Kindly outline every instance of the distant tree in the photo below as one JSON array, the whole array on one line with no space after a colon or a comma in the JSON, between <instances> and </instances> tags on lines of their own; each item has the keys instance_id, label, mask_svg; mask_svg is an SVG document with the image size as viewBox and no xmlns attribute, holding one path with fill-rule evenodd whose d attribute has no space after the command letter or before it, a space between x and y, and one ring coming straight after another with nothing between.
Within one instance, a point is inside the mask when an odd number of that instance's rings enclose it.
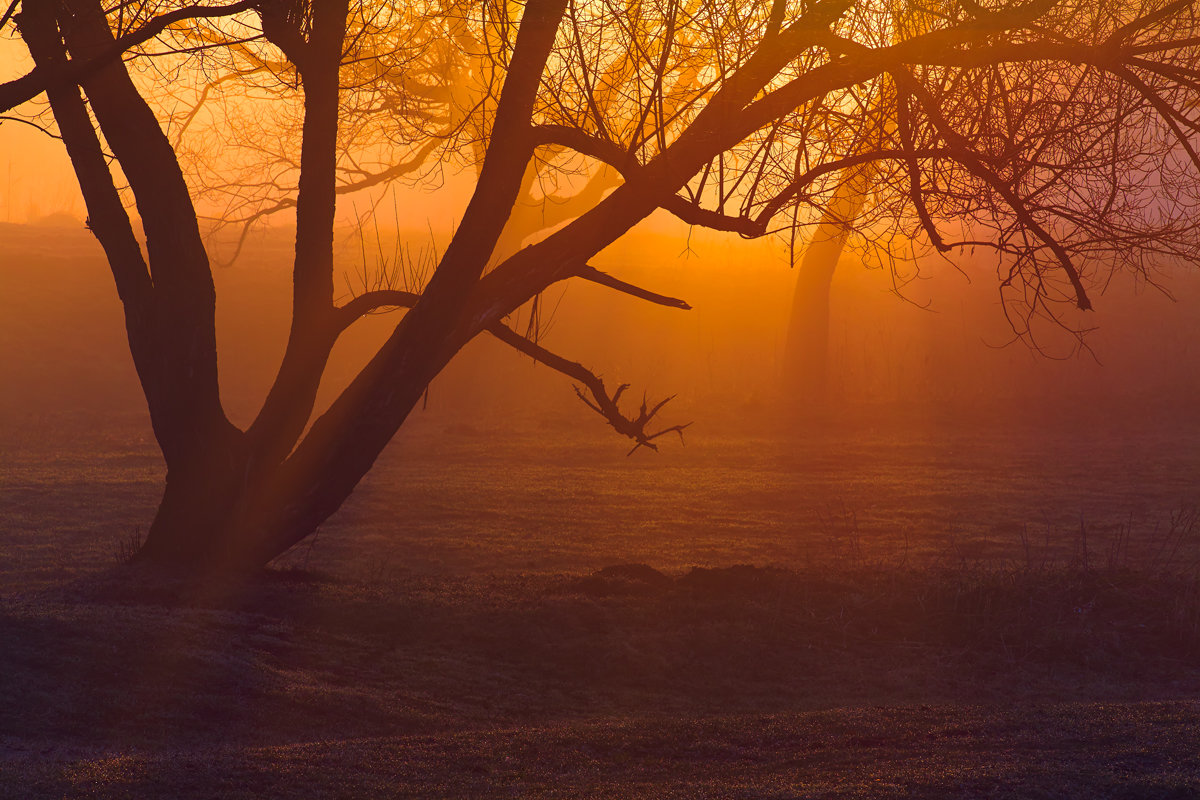
<instances>
[{"instance_id":1,"label":"distant tree","mask_svg":"<svg viewBox=\"0 0 1200 800\"><path fill-rule=\"evenodd\" d=\"M875 167L873 162L850 167L824 208L804 245L798 264L793 264L797 271L790 316L787 325L782 370L782 388L797 412L819 416L827 410L830 372L830 338L832 282L842 255L867 202ZM894 95L869 98L883 113L865 115L883 125L897 125L886 109L895 108ZM933 6L927 8L912 4L908 9L908 21L915 32L923 32ZM868 150L875 146L869 136L859 139ZM878 88L885 93L893 87L881 82ZM795 260L794 242L791 256Z\"/></svg>"},{"instance_id":2,"label":"distant tree","mask_svg":"<svg viewBox=\"0 0 1200 800\"><path fill-rule=\"evenodd\" d=\"M1143 270L1197 255L1197 21L1193 1L1129 3L1123 0L936 3L914 24L909 2L874 0L712 2L708 0L529 0L525 3L361 3L348 0L253 0L218 6L64 0L24 0L15 20L37 68L0 86L0 111L45 92L124 306L129 344L168 471L164 496L137 558L180 569L241 570L258 568L308 536L343 503L446 363L471 339L486 332L572 378L585 402L640 447L677 428L651 429L661 405L621 410L624 391L506 324L516 310L556 282L584 279L660 305L686 309L686 303L600 272L587 261L658 208L693 224L757 237L814 222L858 167L872 165L871 201L855 219L855 235L888 257L987 246L1001 255L1001 282L1018 328L1039 317L1059 321L1063 304L1091 308L1087 287L1108 268ZM154 96L147 47L174 50L170 81L250 80L216 56L249 45L266 55L276 80L290 82L297 125L294 201L297 225L289 340L278 374L255 420L243 430L228 421L218 390L213 279L186 172L147 96ZM434 271L420 289L379 288L335 303L334 218L340 168L357 155L344 127L369 124L414 152L462 134L482 150L475 191ZM495 252L535 160L561 164L566 155L620 175L620 183L572 221L504 258ZM487 98L449 130L436 119L438 103L380 71L401 75L438 47L479 59ZM338 336L363 315L392 307L404 314L373 358L324 412L312 420L319 381ZM397 107L362 105L343 102L352 94L394 91ZM125 182L142 221L144 241L135 233L119 187ZM180 47L180 30L209 35L204 46Z\"/></svg>"},{"instance_id":3,"label":"distant tree","mask_svg":"<svg viewBox=\"0 0 1200 800\"><path fill-rule=\"evenodd\" d=\"M799 260L790 314L786 331L782 370L783 391L798 412L819 414L827 409L830 372L830 338L832 281L857 219L863 210L871 176L870 165L853 168L853 174L839 188L811 232Z\"/></svg>"}]
</instances>

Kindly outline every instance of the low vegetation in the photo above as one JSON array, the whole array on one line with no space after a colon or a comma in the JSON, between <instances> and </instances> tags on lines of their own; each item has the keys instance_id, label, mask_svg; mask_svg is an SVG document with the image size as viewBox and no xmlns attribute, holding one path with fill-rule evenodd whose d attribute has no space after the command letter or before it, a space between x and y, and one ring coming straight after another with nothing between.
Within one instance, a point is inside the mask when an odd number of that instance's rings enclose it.
<instances>
[{"instance_id":1,"label":"low vegetation","mask_svg":"<svg viewBox=\"0 0 1200 800\"><path fill-rule=\"evenodd\" d=\"M27 780L44 795L134 796L154 792L253 796L272 780L294 795L377 796L385 785L401 795L690 796L796 796L797 786L823 787L819 796L1006 796L1000 788L1025 786L1018 796L1166 796L1200 790L1196 772L1181 767L1195 753L1195 694L1200 685L1200 579L1196 574L1066 566L792 569L738 566L664 573L646 565L625 563L584 575L382 579L359 583L294 569L270 571L249 584L194 587L126 567L2 601L0 668L13 688L0 701L5 726L0 777ZM1020 777L1003 752L1017 740L1024 753ZM1114 774L1111 759L1135 750L1144 755ZM1109 725L1125 729L1140 745L1110 736ZM914 758L938 765L914 772ZM322 771L345 777L334 788Z\"/></svg>"}]
</instances>

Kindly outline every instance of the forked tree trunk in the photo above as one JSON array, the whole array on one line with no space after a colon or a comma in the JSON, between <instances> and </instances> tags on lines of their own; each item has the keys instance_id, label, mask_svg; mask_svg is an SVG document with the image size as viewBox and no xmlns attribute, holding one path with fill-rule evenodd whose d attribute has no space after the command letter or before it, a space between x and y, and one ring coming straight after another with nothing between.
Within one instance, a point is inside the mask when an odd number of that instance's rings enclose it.
<instances>
[{"instance_id":1,"label":"forked tree trunk","mask_svg":"<svg viewBox=\"0 0 1200 800\"><path fill-rule=\"evenodd\" d=\"M294 282L293 325L283 365L258 418L245 432L237 431L226 441L214 441L196 458L170 462L163 501L137 559L177 569L228 573L258 569L315 531L344 502L418 402L432 379L477 331L478 314L468 313L476 284L515 201L525 164L527 117L566 0L554 0L526 13L500 100L513 110L497 116L477 190L462 221L475 235L454 237L429 285L373 359L301 439L329 353L340 331L355 318L333 305L331 276L338 67L346 3L319 6L310 40L302 52L306 92L302 170L324 178L301 182L297 213L308 224L298 226ZM498 290L488 304L488 315L503 315L522 301L520 284L511 300ZM318 61L321 30L330 31L326 55Z\"/></svg>"},{"instance_id":2,"label":"forked tree trunk","mask_svg":"<svg viewBox=\"0 0 1200 800\"><path fill-rule=\"evenodd\" d=\"M135 559L174 571L200 574L243 573L257 570L310 535L344 503L420 398L431 380L466 341L452 332L445 335L448 347L409 354L410 370L400 373L390 391L385 393L393 419L368 420L357 414L342 414L338 406L318 420L300 448L284 457L263 460L263 453L247 448L252 438L240 432L222 442L214 441L203 458L185 466L169 468L163 496L153 522ZM446 316L433 315L433 324L446 324Z\"/></svg>"},{"instance_id":3,"label":"forked tree trunk","mask_svg":"<svg viewBox=\"0 0 1200 800\"><path fill-rule=\"evenodd\" d=\"M311 18L297 18L293 4L264 2L260 8L264 32L298 68L306 91L293 298L293 325L282 367L255 422L244 432L228 422L218 395L214 286L194 207L174 150L119 59L99 67L81 81L92 111L74 82L50 80L46 91L82 189L94 232L104 248L124 306L129 343L169 474L163 500L138 559L192 571L243 571L259 568L305 538L341 506L406 419L431 381L472 337L501 325L503 319L555 282L585 275L587 261L669 200L715 157L763 126L777 113L771 103L743 114L767 84L841 12L833 8L773 36L718 90L671 145L636 170L579 219L485 271L521 191L540 136L533 124L535 102L568 0L530 0L525 4L505 73L475 191L434 274L419 297L398 291L373 291L337 307L332 296L332 249L339 73L348 0L313 3ZM68 59L99 59L114 43L100 0L27 1L20 29L37 64L53 77ZM383 346L326 410L306 428L329 353L344 328L372 308L409 307ZM145 257L122 202L99 133L132 190L145 231ZM856 62L830 76L829 81L858 83L879 73L880 63ZM814 99L830 90L816 84L805 89ZM650 294L626 284L624 291L646 299Z\"/></svg>"},{"instance_id":4,"label":"forked tree trunk","mask_svg":"<svg viewBox=\"0 0 1200 800\"><path fill-rule=\"evenodd\" d=\"M177 570L188 569L205 570L232 556L233 542L221 540L231 530L242 489L240 477L234 469L214 466L187 471L169 470L163 496L144 541L134 556L134 561L154 563Z\"/></svg>"}]
</instances>

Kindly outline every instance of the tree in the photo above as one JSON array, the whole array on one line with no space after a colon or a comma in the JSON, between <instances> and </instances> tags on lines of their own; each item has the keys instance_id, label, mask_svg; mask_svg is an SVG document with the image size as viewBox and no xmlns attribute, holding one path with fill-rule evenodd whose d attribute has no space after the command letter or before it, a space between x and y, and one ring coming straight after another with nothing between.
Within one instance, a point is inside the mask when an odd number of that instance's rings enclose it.
<instances>
[{"instance_id":1,"label":"tree","mask_svg":"<svg viewBox=\"0 0 1200 800\"><path fill-rule=\"evenodd\" d=\"M0 108L8 109L44 90L124 305L129 344L168 471L164 495L138 559L190 569L241 570L259 567L311 534L349 495L444 365L472 338L486 332L574 379L581 399L639 447L680 426L651 430L662 404L622 411L624 391L504 323L518 309L556 282L585 279L660 305L686 309L686 303L597 271L588 259L659 208L693 224L760 237L810 223L857 168L872 165L871 201L855 223L856 235L888 257L982 246L1002 255L1001 286L1023 331L1039 318L1062 321L1062 306L1091 307L1087 287L1105 267L1143 270L1196 255L1198 32L1192 0L1132 4L1110 0L1070 5L1047 1L934 4L917 15L897 0L750 0L741 4L708 0L529 0L525 3L372 4L339 0L252 0L226 5L117 4L108 10L96 0L25 0L16 20L37 68L0 87ZM213 280L187 177L158 117L130 73L148 41L205 25L212 44L178 49L181 60L254 43L296 89L299 129L292 323L280 369L256 419L243 431L224 415L217 378ZM354 155L339 137L347 93L383 91L382 55L429 51L433 44L472 52L486 67L486 102L452 127L417 124L436 116L413 88L393 82L411 114L378 113L403 145L418 151L434 139L475 138L483 152L473 195L431 277L419 291L383 287L335 304L333 235L339 164ZM495 253L534 160L551 164L560 152L618 173L621 182L570 223L500 260ZM311 420L319 382L335 340L362 315L389 307L404 311L384 345L323 414ZM117 187L123 179L142 221L145 252ZM211 59L188 73L209 82L228 78Z\"/></svg>"},{"instance_id":2,"label":"tree","mask_svg":"<svg viewBox=\"0 0 1200 800\"><path fill-rule=\"evenodd\" d=\"M791 312L786 333L782 381L785 395L797 402L801 413L823 412L828 404L830 309L832 283L839 261L853 232L856 220L863 211L873 176L873 165L869 163L851 168L823 211L806 245L798 267ZM913 20L927 20L928 9L909 8ZM890 97L877 97L874 103L886 107ZM895 120L888 120L887 124L895 126Z\"/></svg>"},{"instance_id":3,"label":"tree","mask_svg":"<svg viewBox=\"0 0 1200 800\"><path fill-rule=\"evenodd\" d=\"M828 400L830 307L832 280L856 219L862 211L871 175L870 167L859 167L839 189L816 225L800 259L785 342L783 372L783 387L786 397L797 402L802 413L820 412L826 408Z\"/></svg>"}]
</instances>

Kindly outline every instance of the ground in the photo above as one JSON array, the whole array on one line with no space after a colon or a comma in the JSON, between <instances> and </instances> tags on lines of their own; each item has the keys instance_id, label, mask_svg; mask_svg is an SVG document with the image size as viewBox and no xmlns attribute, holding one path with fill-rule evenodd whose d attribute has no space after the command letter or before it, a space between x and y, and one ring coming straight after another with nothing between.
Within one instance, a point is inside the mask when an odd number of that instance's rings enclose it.
<instances>
[{"instance_id":1,"label":"ground","mask_svg":"<svg viewBox=\"0 0 1200 800\"><path fill-rule=\"evenodd\" d=\"M298 570L276 571L246 584L197 587L120 567L2 600L0 669L6 677L0 791L10 797L435 797L1188 797L1200 794L1200 610L1194 578L1161 576L1152 588L1139 574L1098 570L900 570L871 567L818 572L741 566L665 574L645 565L617 565L586 575L444 578L358 583Z\"/></svg>"},{"instance_id":2,"label":"ground","mask_svg":"<svg viewBox=\"0 0 1200 800\"><path fill-rule=\"evenodd\" d=\"M43 797L1147 797L1200 797L1200 591L1197 516L1184 502L1194 488L1193 439L1134 435L1081 444L1059 434L856 434L826 441L704 438L647 460L628 459L605 436L489 432L425 423L406 432L342 513L310 541L248 585L191 586L122 566L153 506L162 471L149 439L112 421L94 429L63 420L7 432L0 600L0 797Z\"/></svg>"}]
</instances>

